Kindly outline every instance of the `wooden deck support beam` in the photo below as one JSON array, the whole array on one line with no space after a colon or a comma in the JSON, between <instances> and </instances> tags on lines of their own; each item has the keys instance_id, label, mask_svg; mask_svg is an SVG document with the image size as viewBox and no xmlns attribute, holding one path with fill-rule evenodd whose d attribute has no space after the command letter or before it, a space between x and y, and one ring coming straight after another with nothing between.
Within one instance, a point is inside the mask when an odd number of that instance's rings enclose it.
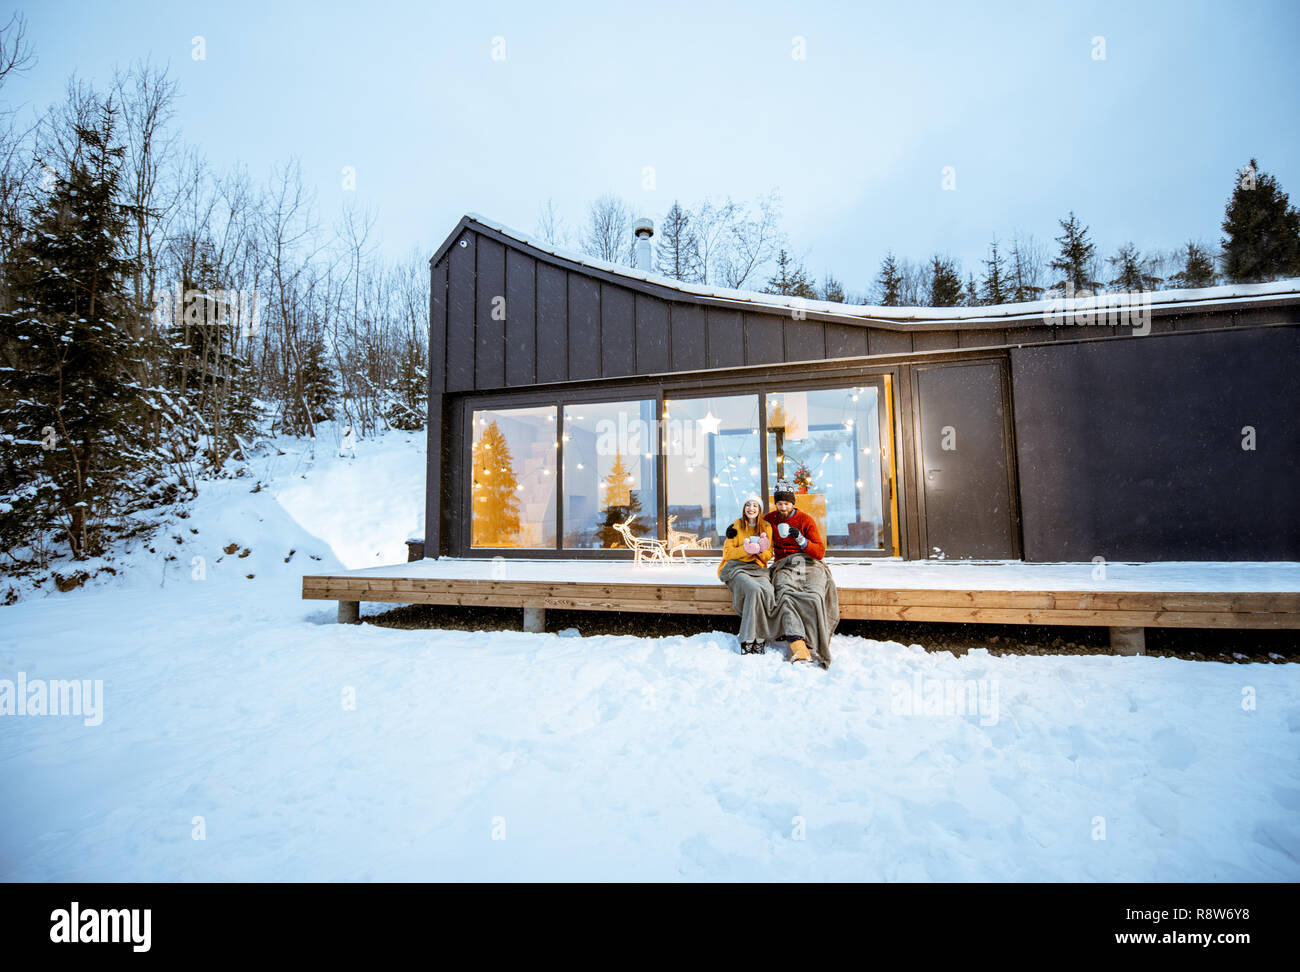
<instances>
[{"instance_id":1,"label":"wooden deck support beam","mask_svg":"<svg viewBox=\"0 0 1300 972\"><path fill-rule=\"evenodd\" d=\"M1109 631L1109 644L1116 654L1123 655L1145 655L1145 627L1122 627L1110 626Z\"/></svg>"},{"instance_id":2,"label":"wooden deck support beam","mask_svg":"<svg viewBox=\"0 0 1300 972\"><path fill-rule=\"evenodd\" d=\"M540 607L523 606L523 631L534 633L545 633L545 609Z\"/></svg>"},{"instance_id":3,"label":"wooden deck support beam","mask_svg":"<svg viewBox=\"0 0 1300 972\"><path fill-rule=\"evenodd\" d=\"M338 600L338 612L337 619L339 624L356 624L360 622L359 607L361 602L357 601Z\"/></svg>"}]
</instances>

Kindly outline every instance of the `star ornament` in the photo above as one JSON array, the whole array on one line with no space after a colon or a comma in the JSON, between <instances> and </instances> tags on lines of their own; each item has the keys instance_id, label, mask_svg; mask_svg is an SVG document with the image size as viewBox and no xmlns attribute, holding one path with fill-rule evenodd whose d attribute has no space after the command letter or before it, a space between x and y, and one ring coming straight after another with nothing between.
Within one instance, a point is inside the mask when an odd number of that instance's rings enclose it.
<instances>
[{"instance_id":1,"label":"star ornament","mask_svg":"<svg viewBox=\"0 0 1300 972\"><path fill-rule=\"evenodd\" d=\"M705 434L712 435L717 435L719 431L721 423L721 419L712 416L711 410L706 412L706 417L696 420L701 429Z\"/></svg>"}]
</instances>

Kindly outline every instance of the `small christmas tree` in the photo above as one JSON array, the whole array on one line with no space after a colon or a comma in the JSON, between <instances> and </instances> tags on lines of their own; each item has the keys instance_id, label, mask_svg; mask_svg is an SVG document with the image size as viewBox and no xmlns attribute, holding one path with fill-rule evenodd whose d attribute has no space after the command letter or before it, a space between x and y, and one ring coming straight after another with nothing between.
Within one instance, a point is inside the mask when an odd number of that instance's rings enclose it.
<instances>
[{"instance_id":1,"label":"small christmas tree","mask_svg":"<svg viewBox=\"0 0 1300 972\"><path fill-rule=\"evenodd\" d=\"M643 512L639 497L631 491L631 471L624 462L620 451L610 472L603 480L604 487L602 501L606 516L597 534L602 547L615 548L624 546L621 535L614 529L614 525L622 523L631 515ZM649 532L649 527L634 519L629 528L634 535L643 536Z\"/></svg>"},{"instance_id":2,"label":"small christmas tree","mask_svg":"<svg viewBox=\"0 0 1300 972\"><path fill-rule=\"evenodd\" d=\"M810 471L805 462L800 464L794 475L793 479L799 493L808 493L812 487L812 479Z\"/></svg>"}]
</instances>

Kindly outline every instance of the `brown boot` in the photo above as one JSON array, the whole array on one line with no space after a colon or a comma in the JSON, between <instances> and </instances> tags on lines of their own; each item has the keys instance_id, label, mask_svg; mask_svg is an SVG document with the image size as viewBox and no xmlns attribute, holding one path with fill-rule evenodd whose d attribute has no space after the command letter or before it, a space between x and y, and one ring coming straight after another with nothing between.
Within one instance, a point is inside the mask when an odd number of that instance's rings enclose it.
<instances>
[{"instance_id":1,"label":"brown boot","mask_svg":"<svg viewBox=\"0 0 1300 972\"><path fill-rule=\"evenodd\" d=\"M806 643L803 639L795 639L789 643L791 654L790 662L811 662L811 655Z\"/></svg>"}]
</instances>

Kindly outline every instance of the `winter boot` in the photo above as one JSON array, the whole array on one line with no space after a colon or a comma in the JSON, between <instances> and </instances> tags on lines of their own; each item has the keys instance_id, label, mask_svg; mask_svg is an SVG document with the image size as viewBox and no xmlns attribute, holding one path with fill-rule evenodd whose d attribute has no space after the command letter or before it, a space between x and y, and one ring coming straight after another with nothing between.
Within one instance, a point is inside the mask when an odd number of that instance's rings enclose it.
<instances>
[{"instance_id":1,"label":"winter boot","mask_svg":"<svg viewBox=\"0 0 1300 972\"><path fill-rule=\"evenodd\" d=\"M797 662L811 662L812 658L805 641L801 638L795 638L789 642L791 655L790 660L792 663Z\"/></svg>"}]
</instances>

